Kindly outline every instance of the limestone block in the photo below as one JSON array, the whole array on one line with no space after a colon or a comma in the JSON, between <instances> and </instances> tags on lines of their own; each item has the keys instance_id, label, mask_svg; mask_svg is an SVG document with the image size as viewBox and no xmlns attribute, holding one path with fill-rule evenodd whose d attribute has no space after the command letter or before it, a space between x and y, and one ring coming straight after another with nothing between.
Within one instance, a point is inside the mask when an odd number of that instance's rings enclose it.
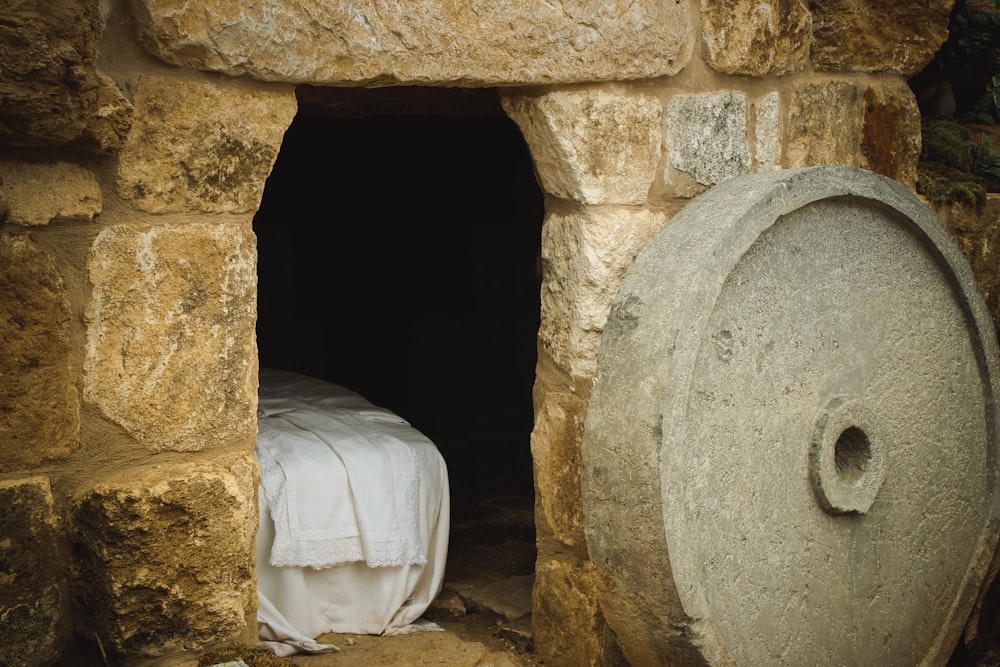
<instances>
[{"instance_id":1,"label":"limestone block","mask_svg":"<svg viewBox=\"0 0 1000 667\"><path fill-rule=\"evenodd\" d=\"M815 0L809 3L813 16L812 59L816 69L839 71L886 72L909 77L923 70L947 38L949 15L955 0L928 0L924 2L913 2L909 0Z\"/></svg>"},{"instance_id":2,"label":"limestone block","mask_svg":"<svg viewBox=\"0 0 1000 667\"><path fill-rule=\"evenodd\" d=\"M541 320L539 340L555 363L575 378L591 378L594 372L597 348L610 307L624 273L645 244L666 222L665 214L645 210L616 207L591 207L567 212L552 212L546 217L542 232L543 281L541 291Z\"/></svg>"},{"instance_id":3,"label":"limestone block","mask_svg":"<svg viewBox=\"0 0 1000 667\"><path fill-rule=\"evenodd\" d=\"M770 171L780 168L781 152L780 97L778 91L773 91L756 100L753 104L755 118L754 131L754 158L756 171Z\"/></svg>"},{"instance_id":4,"label":"limestone block","mask_svg":"<svg viewBox=\"0 0 1000 667\"><path fill-rule=\"evenodd\" d=\"M863 115L862 94L856 85L848 81L831 80L820 82L807 82L796 85L791 92L786 129L786 168L823 165L838 165L861 166L860 146Z\"/></svg>"},{"instance_id":5,"label":"limestone block","mask_svg":"<svg viewBox=\"0 0 1000 667\"><path fill-rule=\"evenodd\" d=\"M502 98L504 108L520 128L530 148L543 189L550 194L588 204L644 204L660 157L662 107L658 99L646 96L626 96L599 89L589 89L580 91L556 91L538 96L512 95Z\"/></svg>"},{"instance_id":6,"label":"limestone block","mask_svg":"<svg viewBox=\"0 0 1000 667\"><path fill-rule=\"evenodd\" d=\"M82 221L91 222L102 209L102 195L96 179L92 172L77 165L62 162L37 164L14 161L0 161L0 190L10 209L8 222L24 226L38 226L57 221Z\"/></svg>"},{"instance_id":7,"label":"limestone block","mask_svg":"<svg viewBox=\"0 0 1000 667\"><path fill-rule=\"evenodd\" d=\"M45 461L68 456L79 444L80 414L79 400L70 358L70 304L66 286L53 255L33 241L27 233L0 233L0 341L0 435L0 472L23 470Z\"/></svg>"},{"instance_id":8,"label":"limestone block","mask_svg":"<svg viewBox=\"0 0 1000 667\"><path fill-rule=\"evenodd\" d=\"M770 74L778 75L802 70L809 61L809 45L812 26L812 16L802 0L779 0L775 3L761 0L715 0L702 3L702 22L707 63L716 70L728 74L759 76Z\"/></svg>"},{"instance_id":9,"label":"limestone block","mask_svg":"<svg viewBox=\"0 0 1000 667\"><path fill-rule=\"evenodd\" d=\"M531 435L531 448L538 507L555 538L570 547L585 544L583 530L582 499L580 484L581 467L580 448L586 411L586 397L566 391L550 391L543 394L536 407L535 425Z\"/></svg>"},{"instance_id":10,"label":"limestone block","mask_svg":"<svg viewBox=\"0 0 1000 667\"><path fill-rule=\"evenodd\" d=\"M57 538L59 525L48 480L41 477L0 481L0 664L10 667L40 667L53 664L59 656L65 639L64 623L65 603L64 582L59 559L53 556L58 550Z\"/></svg>"},{"instance_id":11,"label":"limestone block","mask_svg":"<svg viewBox=\"0 0 1000 667\"><path fill-rule=\"evenodd\" d=\"M129 115L129 104L111 81L95 70L97 44L104 27L100 1L96 0L51 0L41 3L31 0L8 0L3 7L4 20L0 26L0 60L4 65L0 70L0 144L27 145L62 145L74 142L102 151L109 151L120 146Z\"/></svg>"},{"instance_id":12,"label":"limestone block","mask_svg":"<svg viewBox=\"0 0 1000 667\"><path fill-rule=\"evenodd\" d=\"M598 602L597 574L592 562L575 563L540 558L536 565L532 620L536 650L545 664L557 667L620 667L626 665L608 627Z\"/></svg>"},{"instance_id":13,"label":"limestone block","mask_svg":"<svg viewBox=\"0 0 1000 667\"><path fill-rule=\"evenodd\" d=\"M256 610L254 537L258 521L256 502L257 468L251 453L223 459L150 466L121 472L112 479L101 481L81 495L73 514L75 522L73 537L78 586L77 603L88 632L98 634L104 646L121 654L154 656L173 651L198 649L209 643L230 640L245 633L246 618Z\"/></svg>"},{"instance_id":14,"label":"limestone block","mask_svg":"<svg viewBox=\"0 0 1000 667\"><path fill-rule=\"evenodd\" d=\"M196 223L173 227L108 227L95 238L86 264L92 289L85 315L88 324L84 365L84 397L151 450L194 451L212 444L254 437L256 424L256 353L254 329L256 312L255 241L247 223Z\"/></svg>"},{"instance_id":15,"label":"limestone block","mask_svg":"<svg viewBox=\"0 0 1000 667\"><path fill-rule=\"evenodd\" d=\"M915 185L917 174L917 164L921 149L921 126L920 113L913 93L907 84L901 80L869 85L865 90L863 98L864 107L861 146L866 168L899 181L912 189Z\"/></svg>"},{"instance_id":16,"label":"limestone block","mask_svg":"<svg viewBox=\"0 0 1000 667\"><path fill-rule=\"evenodd\" d=\"M152 76L141 76L135 96L136 118L121 154L117 178L119 193L144 211L154 213L189 210L217 213L255 212L259 205L265 181L275 160L284 134L297 108L292 88L252 89L233 84L206 81L192 82Z\"/></svg>"},{"instance_id":17,"label":"limestone block","mask_svg":"<svg viewBox=\"0 0 1000 667\"><path fill-rule=\"evenodd\" d=\"M744 94L731 91L693 95L674 95L667 107L665 140L672 167L689 173L698 183L711 185L750 171L750 151L747 136L747 104Z\"/></svg>"},{"instance_id":18,"label":"limestone block","mask_svg":"<svg viewBox=\"0 0 1000 667\"><path fill-rule=\"evenodd\" d=\"M133 9L144 43L151 53L170 63L195 69L214 70L237 76L246 73L258 79L302 83L372 82L381 85L411 84L498 85L621 80L669 75L681 70L689 58L693 31L687 3L646 0L604 2L521 0L480 1L462 4L447 0L309 2L202 0L193 3L173 0L134 0Z\"/></svg>"}]
</instances>

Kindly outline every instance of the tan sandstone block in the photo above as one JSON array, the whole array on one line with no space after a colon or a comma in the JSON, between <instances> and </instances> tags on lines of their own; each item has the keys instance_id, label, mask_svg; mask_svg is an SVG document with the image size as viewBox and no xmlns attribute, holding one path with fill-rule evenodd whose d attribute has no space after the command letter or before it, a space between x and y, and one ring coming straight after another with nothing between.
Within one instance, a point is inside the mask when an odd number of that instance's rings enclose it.
<instances>
[{"instance_id":1,"label":"tan sandstone block","mask_svg":"<svg viewBox=\"0 0 1000 667\"><path fill-rule=\"evenodd\" d=\"M585 544L581 486L581 446L587 405L585 396L565 391L548 391L541 396L536 406L534 428L531 435L531 448L538 506L554 538L566 545L577 546Z\"/></svg>"},{"instance_id":2,"label":"tan sandstone block","mask_svg":"<svg viewBox=\"0 0 1000 667\"><path fill-rule=\"evenodd\" d=\"M154 656L178 650L194 650L212 643L241 637L246 631L246 618L256 610L254 535L257 527L257 465L248 452L218 460L151 466L120 472L116 477L101 482L81 495L74 512L74 544L78 579L77 604L84 616L88 632L98 634L105 646L121 654Z\"/></svg>"},{"instance_id":3,"label":"tan sandstone block","mask_svg":"<svg viewBox=\"0 0 1000 667\"><path fill-rule=\"evenodd\" d=\"M552 92L538 96L512 95L502 98L504 108L519 126L530 148L543 189L550 194L588 204L644 204L653 181L660 156L662 108L658 99L647 96L628 96L597 89Z\"/></svg>"},{"instance_id":4,"label":"tan sandstone block","mask_svg":"<svg viewBox=\"0 0 1000 667\"><path fill-rule=\"evenodd\" d=\"M627 665L614 641L598 602L598 576L592 562L577 563L540 558L536 565L532 620L536 650L546 665L556 667L615 667Z\"/></svg>"},{"instance_id":5,"label":"tan sandstone block","mask_svg":"<svg viewBox=\"0 0 1000 667\"><path fill-rule=\"evenodd\" d=\"M666 222L666 214L647 210L618 207L587 207L566 212L552 212L547 215L542 231L542 246L543 278L541 292L541 320L539 340L556 364L576 378L591 378L596 368L596 353L612 301L627 270L646 243Z\"/></svg>"},{"instance_id":6,"label":"tan sandstone block","mask_svg":"<svg viewBox=\"0 0 1000 667\"><path fill-rule=\"evenodd\" d=\"M66 457L79 446L80 406L70 356L70 323L71 313L66 286L53 255L33 241L28 233L0 233L0 329L0 425L0 472L20 470L32 467L44 461Z\"/></svg>"},{"instance_id":7,"label":"tan sandstone block","mask_svg":"<svg viewBox=\"0 0 1000 667\"><path fill-rule=\"evenodd\" d=\"M760 0L714 0L702 3L702 22L707 63L716 70L728 74L759 76L770 74L779 75L802 70L809 61L809 45L812 28L812 16L802 0L779 0L771 2Z\"/></svg>"},{"instance_id":8,"label":"tan sandstone block","mask_svg":"<svg viewBox=\"0 0 1000 667\"><path fill-rule=\"evenodd\" d=\"M248 223L190 223L173 227L108 227L95 238L86 264L92 289L86 308L87 334L84 368L84 397L151 450L193 451L216 443L253 438L256 424L256 352L254 328L256 312L255 241Z\"/></svg>"},{"instance_id":9,"label":"tan sandstone block","mask_svg":"<svg viewBox=\"0 0 1000 667\"><path fill-rule=\"evenodd\" d=\"M265 0L235 3L228 0L140 0L133 5L145 46L164 61L193 69L214 70L233 75L247 74L263 80L326 84L350 81L395 84L509 85L637 79L675 74L689 59L693 31L687 2L570 0L552 3L541 0L500 0L457 3L452 0L350 0L339 2L288 2Z\"/></svg>"},{"instance_id":10,"label":"tan sandstone block","mask_svg":"<svg viewBox=\"0 0 1000 667\"><path fill-rule=\"evenodd\" d=\"M102 194L94 174L81 166L63 162L49 163L30 163L14 161L0 161L0 190L10 209L8 222L24 226L39 226L54 222L75 221L92 222L95 216L102 211Z\"/></svg>"},{"instance_id":11,"label":"tan sandstone block","mask_svg":"<svg viewBox=\"0 0 1000 667\"><path fill-rule=\"evenodd\" d=\"M292 88L251 89L234 83L182 81L163 77L141 76L138 81L135 97L136 116L120 159L117 177L119 194L146 212L198 211L216 213L239 213L256 211L284 134L297 108Z\"/></svg>"},{"instance_id":12,"label":"tan sandstone block","mask_svg":"<svg viewBox=\"0 0 1000 667\"><path fill-rule=\"evenodd\" d=\"M130 105L112 81L96 69L97 45L106 24L99 0L51 0L41 3L31 0L7 0L3 7L3 20L0 24L0 117L0 144L36 146L75 144L100 153L119 148L129 121Z\"/></svg>"},{"instance_id":13,"label":"tan sandstone block","mask_svg":"<svg viewBox=\"0 0 1000 667\"><path fill-rule=\"evenodd\" d=\"M813 14L812 59L817 69L836 71L889 72L909 77L923 70L947 38L949 15L955 0L927 0L923 2L908 0L815 0L809 4Z\"/></svg>"},{"instance_id":14,"label":"tan sandstone block","mask_svg":"<svg viewBox=\"0 0 1000 667\"><path fill-rule=\"evenodd\" d=\"M860 146L863 118L862 93L856 85L848 81L831 80L820 82L807 82L796 85L791 92L786 129L786 168L792 168L819 165L838 165L861 166Z\"/></svg>"},{"instance_id":15,"label":"tan sandstone block","mask_svg":"<svg viewBox=\"0 0 1000 667\"><path fill-rule=\"evenodd\" d=\"M920 113L913 93L907 84L900 80L870 85L865 91L863 99L864 109L861 143L861 150L866 162L863 166L871 170L896 180L911 188L915 187L917 167L921 149L921 124Z\"/></svg>"},{"instance_id":16,"label":"tan sandstone block","mask_svg":"<svg viewBox=\"0 0 1000 667\"><path fill-rule=\"evenodd\" d=\"M58 557L53 556L59 552L58 537L60 527L49 483L46 478L34 477L25 479L0 481L0 664L10 667L40 667L53 664L60 654L66 638L66 603L65 584Z\"/></svg>"}]
</instances>

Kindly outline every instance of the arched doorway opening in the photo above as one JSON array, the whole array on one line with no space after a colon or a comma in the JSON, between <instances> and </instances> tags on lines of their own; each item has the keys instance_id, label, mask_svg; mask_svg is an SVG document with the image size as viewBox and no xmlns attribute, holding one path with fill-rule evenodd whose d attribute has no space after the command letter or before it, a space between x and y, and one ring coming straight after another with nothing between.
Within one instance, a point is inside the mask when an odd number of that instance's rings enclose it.
<instances>
[{"instance_id":1,"label":"arched doorway opening","mask_svg":"<svg viewBox=\"0 0 1000 667\"><path fill-rule=\"evenodd\" d=\"M258 238L258 347L261 366L294 371L344 385L400 415L435 442L448 464L452 495L453 549L459 558L486 551L462 543L461 524L472 525L502 497L523 516L531 516L533 485L529 439L533 421L532 400L539 311L538 263L543 202L527 148L515 124L503 113L496 90L401 88L371 89L320 89L304 87L299 90L300 110L286 134L253 225ZM528 544L519 548L516 569L534 568L534 530L529 534L491 536L493 540L515 538ZM462 577L471 564L455 563L454 575Z\"/></svg>"}]
</instances>

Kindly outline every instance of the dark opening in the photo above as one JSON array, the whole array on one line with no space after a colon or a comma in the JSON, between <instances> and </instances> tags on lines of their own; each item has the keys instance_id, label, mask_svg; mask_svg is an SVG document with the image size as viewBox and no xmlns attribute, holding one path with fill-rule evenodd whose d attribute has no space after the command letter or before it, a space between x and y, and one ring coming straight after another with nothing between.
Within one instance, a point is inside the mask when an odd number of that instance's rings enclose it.
<instances>
[{"instance_id":1,"label":"dark opening","mask_svg":"<svg viewBox=\"0 0 1000 667\"><path fill-rule=\"evenodd\" d=\"M502 112L496 91L409 89L358 90L301 88L300 111L287 132L253 226L258 238L259 316L257 329L260 364L316 376L348 387L403 416L437 444L449 466L454 509L485 494L531 494L532 482L529 436L533 419L531 399L539 312L538 258L543 205L526 145L515 124Z\"/></svg>"},{"instance_id":2,"label":"dark opening","mask_svg":"<svg viewBox=\"0 0 1000 667\"><path fill-rule=\"evenodd\" d=\"M845 484L850 485L856 484L864 475L871 457L871 446L867 435L860 429L856 427L848 427L839 437L835 444L834 456L836 469L839 477Z\"/></svg>"}]
</instances>

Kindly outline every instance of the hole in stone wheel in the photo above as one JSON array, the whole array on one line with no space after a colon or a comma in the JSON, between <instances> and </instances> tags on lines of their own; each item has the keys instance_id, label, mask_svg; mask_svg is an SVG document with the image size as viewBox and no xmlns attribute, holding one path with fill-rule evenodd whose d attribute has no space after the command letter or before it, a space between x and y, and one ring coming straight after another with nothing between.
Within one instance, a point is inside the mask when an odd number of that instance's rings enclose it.
<instances>
[{"instance_id":1,"label":"hole in stone wheel","mask_svg":"<svg viewBox=\"0 0 1000 667\"><path fill-rule=\"evenodd\" d=\"M851 485L857 482L864 474L871 457L871 447L869 439L861 429L854 427L848 427L838 438L835 445L835 464L838 475L844 483Z\"/></svg>"}]
</instances>

